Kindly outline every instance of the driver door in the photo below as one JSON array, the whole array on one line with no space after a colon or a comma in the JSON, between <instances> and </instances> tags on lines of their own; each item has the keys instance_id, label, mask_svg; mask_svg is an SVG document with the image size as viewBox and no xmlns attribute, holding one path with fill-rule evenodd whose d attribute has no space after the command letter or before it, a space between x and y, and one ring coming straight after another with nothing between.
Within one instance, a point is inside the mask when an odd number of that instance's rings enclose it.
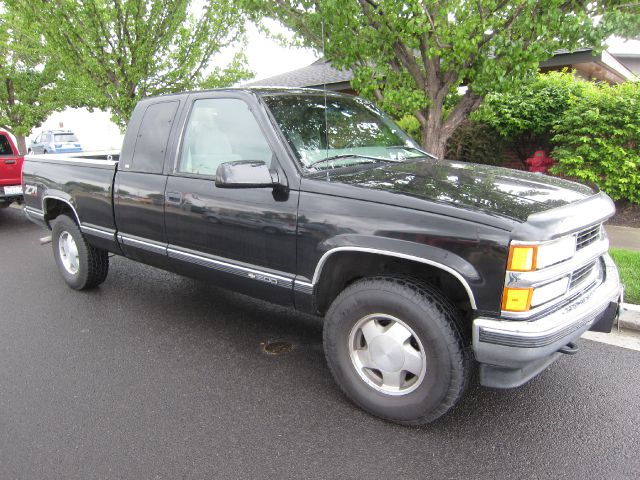
<instances>
[{"instance_id":1,"label":"driver door","mask_svg":"<svg viewBox=\"0 0 640 480\"><path fill-rule=\"evenodd\" d=\"M171 260L175 270L212 280L228 288L287 305L293 302L292 287L296 264L296 223L298 191L277 191L272 188L220 188L215 186L215 172L221 163L243 160L262 161L272 168L278 161L261 121L254 114L246 98L229 92L219 94L209 92L189 97L183 134L173 167L168 176L165 198L165 222Z\"/></svg>"}]
</instances>

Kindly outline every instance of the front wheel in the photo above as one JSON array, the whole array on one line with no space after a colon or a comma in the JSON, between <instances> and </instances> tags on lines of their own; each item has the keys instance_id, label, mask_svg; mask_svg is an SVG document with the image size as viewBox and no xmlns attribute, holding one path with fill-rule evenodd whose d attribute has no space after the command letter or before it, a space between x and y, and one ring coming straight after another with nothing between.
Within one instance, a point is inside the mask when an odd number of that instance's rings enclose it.
<instances>
[{"instance_id":1,"label":"front wheel","mask_svg":"<svg viewBox=\"0 0 640 480\"><path fill-rule=\"evenodd\" d=\"M52 243L54 257L59 270L66 283L73 289L80 290L93 288L104 282L108 273L109 260L107 251L94 247L88 243L76 223L69 217L64 214L56 218L52 231Z\"/></svg>"},{"instance_id":2,"label":"front wheel","mask_svg":"<svg viewBox=\"0 0 640 480\"><path fill-rule=\"evenodd\" d=\"M471 368L471 356L460 313L439 291L416 280L383 276L360 280L347 287L333 302L327 314L324 327L324 346L328 364L335 379L347 396L369 413L397 423L416 425L428 423L447 413L462 396L467 384Z\"/></svg>"}]
</instances>

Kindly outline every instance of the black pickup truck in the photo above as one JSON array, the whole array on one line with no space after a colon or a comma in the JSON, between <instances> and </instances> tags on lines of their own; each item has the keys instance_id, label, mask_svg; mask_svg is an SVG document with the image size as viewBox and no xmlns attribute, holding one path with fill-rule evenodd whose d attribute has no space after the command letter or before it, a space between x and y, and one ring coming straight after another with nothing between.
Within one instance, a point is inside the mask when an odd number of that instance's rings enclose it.
<instances>
[{"instance_id":1,"label":"black pickup truck","mask_svg":"<svg viewBox=\"0 0 640 480\"><path fill-rule=\"evenodd\" d=\"M526 383L562 354L576 353L575 340L588 329L609 331L618 311L622 293L617 271L608 254L608 240L602 225L615 211L610 197L589 187L556 178L488 166L445 161L427 154L376 107L356 97L303 89L232 89L189 93L145 99L135 108L119 155L27 156L22 175L27 217L52 230L53 254L63 278L75 290L97 287L108 275L109 252L324 317L324 343L327 361L338 384L355 403L375 415L404 424L428 423L449 411L462 396L474 365L478 365L482 385L506 389Z\"/></svg>"}]
</instances>

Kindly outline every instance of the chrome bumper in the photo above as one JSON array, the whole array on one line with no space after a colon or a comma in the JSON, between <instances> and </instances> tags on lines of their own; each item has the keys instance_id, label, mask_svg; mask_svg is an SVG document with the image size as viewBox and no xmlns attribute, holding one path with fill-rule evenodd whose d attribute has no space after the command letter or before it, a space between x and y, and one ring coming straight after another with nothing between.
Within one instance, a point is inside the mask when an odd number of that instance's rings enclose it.
<instances>
[{"instance_id":1,"label":"chrome bumper","mask_svg":"<svg viewBox=\"0 0 640 480\"><path fill-rule=\"evenodd\" d=\"M483 385L500 388L508 388L521 385L542 371L559 356L559 350L579 337L596 323L606 314L610 314L611 306L619 303L622 291L617 268L608 254L602 256L604 263L602 282L568 304L538 319L530 321L501 320L479 317L473 321L473 347L476 359L481 363L480 380Z\"/></svg>"}]
</instances>

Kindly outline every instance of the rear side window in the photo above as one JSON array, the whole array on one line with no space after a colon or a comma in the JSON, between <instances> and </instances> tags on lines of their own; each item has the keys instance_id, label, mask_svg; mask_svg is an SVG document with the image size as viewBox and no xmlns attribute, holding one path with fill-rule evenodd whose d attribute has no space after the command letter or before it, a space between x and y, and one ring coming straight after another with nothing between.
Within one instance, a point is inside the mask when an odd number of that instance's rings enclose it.
<instances>
[{"instance_id":1,"label":"rear side window","mask_svg":"<svg viewBox=\"0 0 640 480\"><path fill-rule=\"evenodd\" d=\"M246 103L240 99L226 98L204 99L195 101L186 126L178 168L178 172L213 176L221 163L243 160L254 160L263 161L269 165L272 158L272 152L255 118Z\"/></svg>"},{"instance_id":2,"label":"rear side window","mask_svg":"<svg viewBox=\"0 0 640 480\"><path fill-rule=\"evenodd\" d=\"M0 155L13 155L12 149L10 144L8 140L4 135L0 135Z\"/></svg>"},{"instance_id":3,"label":"rear side window","mask_svg":"<svg viewBox=\"0 0 640 480\"><path fill-rule=\"evenodd\" d=\"M139 129L134 150L133 159L131 163L130 171L149 173L162 173L164 160L170 134L175 116L179 103L178 101L172 101L152 104L146 110Z\"/></svg>"}]
</instances>

